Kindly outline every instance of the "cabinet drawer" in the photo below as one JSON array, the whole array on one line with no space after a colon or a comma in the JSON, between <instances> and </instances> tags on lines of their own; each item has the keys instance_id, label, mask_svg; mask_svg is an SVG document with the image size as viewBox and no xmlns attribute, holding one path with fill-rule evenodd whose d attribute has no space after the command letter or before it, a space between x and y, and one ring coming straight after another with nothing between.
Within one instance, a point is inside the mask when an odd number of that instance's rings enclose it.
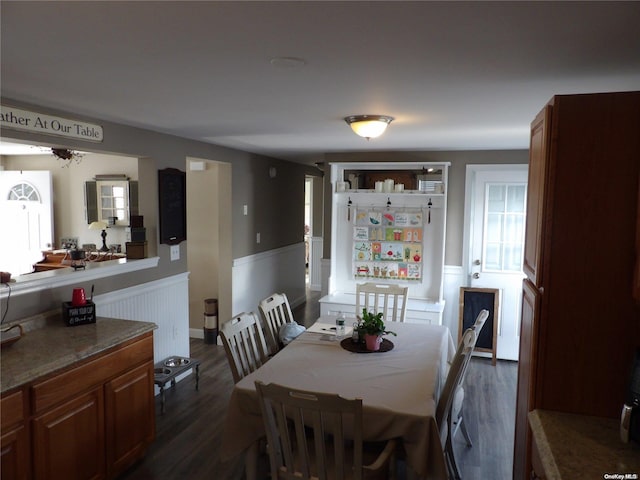
<instances>
[{"instance_id":1,"label":"cabinet drawer","mask_svg":"<svg viewBox=\"0 0 640 480\"><path fill-rule=\"evenodd\" d=\"M25 417L24 413L24 400L23 391L19 390L2 398L0 405L1 425L2 432L5 432L8 428L17 423L23 422Z\"/></svg>"},{"instance_id":2,"label":"cabinet drawer","mask_svg":"<svg viewBox=\"0 0 640 480\"><path fill-rule=\"evenodd\" d=\"M89 359L83 364L69 371L60 374L48 380L34 384L32 388L34 414L38 413L70 397L106 381L116 375L146 361L153 362L153 340L152 333L147 333L139 339L112 352L93 360Z\"/></svg>"}]
</instances>

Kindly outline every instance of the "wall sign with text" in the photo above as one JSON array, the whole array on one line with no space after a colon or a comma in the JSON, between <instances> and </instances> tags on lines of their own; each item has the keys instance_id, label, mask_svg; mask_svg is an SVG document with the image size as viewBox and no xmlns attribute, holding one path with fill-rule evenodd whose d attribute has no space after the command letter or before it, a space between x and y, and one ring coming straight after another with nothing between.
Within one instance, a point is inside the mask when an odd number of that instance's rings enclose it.
<instances>
[{"instance_id":1,"label":"wall sign with text","mask_svg":"<svg viewBox=\"0 0 640 480\"><path fill-rule=\"evenodd\" d=\"M103 142L103 130L102 126L52 115L43 114L5 105L0 105L0 127L5 128L19 130L33 133L53 135L84 140L86 141L99 142Z\"/></svg>"}]
</instances>

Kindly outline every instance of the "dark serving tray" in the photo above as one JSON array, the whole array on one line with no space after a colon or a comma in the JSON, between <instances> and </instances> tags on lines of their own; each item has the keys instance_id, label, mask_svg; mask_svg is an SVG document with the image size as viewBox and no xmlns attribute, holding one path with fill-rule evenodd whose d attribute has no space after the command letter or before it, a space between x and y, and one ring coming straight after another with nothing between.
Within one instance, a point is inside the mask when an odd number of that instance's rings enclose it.
<instances>
[{"instance_id":1,"label":"dark serving tray","mask_svg":"<svg viewBox=\"0 0 640 480\"><path fill-rule=\"evenodd\" d=\"M378 353L390 351L394 348L394 344L389 340L383 338L379 351L372 351L367 349L365 343L354 343L351 338L344 338L340 343L341 347L346 350L355 353Z\"/></svg>"}]
</instances>

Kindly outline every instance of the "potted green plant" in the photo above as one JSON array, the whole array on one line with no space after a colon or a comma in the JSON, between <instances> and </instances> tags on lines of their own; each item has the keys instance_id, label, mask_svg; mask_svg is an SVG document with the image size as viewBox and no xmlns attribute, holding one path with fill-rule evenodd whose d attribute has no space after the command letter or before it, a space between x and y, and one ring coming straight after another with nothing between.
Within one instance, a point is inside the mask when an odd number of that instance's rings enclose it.
<instances>
[{"instance_id":1,"label":"potted green plant","mask_svg":"<svg viewBox=\"0 0 640 480\"><path fill-rule=\"evenodd\" d=\"M378 351L382 340L382 336L389 334L396 336L398 335L394 332L386 329L385 323L383 320L383 312L376 313L368 312L363 308L362 316L359 320L357 327L359 335L364 337L367 349L371 351Z\"/></svg>"}]
</instances>

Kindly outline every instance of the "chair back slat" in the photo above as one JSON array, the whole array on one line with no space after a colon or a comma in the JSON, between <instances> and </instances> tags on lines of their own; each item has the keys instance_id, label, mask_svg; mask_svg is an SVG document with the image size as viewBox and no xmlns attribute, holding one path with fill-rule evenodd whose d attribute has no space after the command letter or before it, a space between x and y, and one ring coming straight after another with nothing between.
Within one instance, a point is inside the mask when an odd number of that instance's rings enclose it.
<instances>
[{"instance_id":1,"label":"chair back slat","mask_svg":"<svg viewBox=\"0 0 640 480\"><path fill-rule=\"evenodd\" d=\"M331 479L341 480L347 477L361 480L363 470L362 457L362 399L345 399L336 394L329 394L297 390L276 384L266 385L260 382L255 382L263 417L274 421L265 422L271 465L271 476L272 480L297 478L322 480ZM278 459L278 452L283 452Z\"/></svg>"},{"instance_id":2,"label":"chair back slat","mask_svg":"<svg viewBox=\"0 0 640 480\"><path fill-rule=\"evenodd\" d=\"M249 313L243 312L221 326L220 331L222 340L235 383L245 376L254 371L265 363L268 359L268 352L261 325L253 311Z\"/></svg>"},{"instance_id":3,"label":"chair back slat","mask_svg":"<svg viewBox=\"0 0 640 480\"><path fill-rule=\"evenodd\" d=\"M383 312L385 321L395 321L404 322L406 315L408 287L399 285L389 284L362 283L356 285L356 315L362 315L363 308L370 312L375 313Z\"/></svg>"},{"instance_id":4,"label":"chair back slat","mask_svg":"<svg viewBox=\"0 0 640 480\"><path fill-rule=\"evenodd\" d=\"M477 339L476 331L469 327L464 333L449 368L445 383L440 395L437 405L436 412L436 422L440 431L442 431L446 420L450 412L451 407L456 388L459 384L460 380L464 373L469 361Z\"/></svg>"},{"instance_id":5,"label":"chair back slat","mask_svg":"<svg viewBox=\"0 0 640 480\"><path fill-rule=\"evenodd\" d=\"M294 322L293 315L286 294L282 293L276 293L264 299L259 304L259 309L264 325L265 334L270 354L272 355L278 352L281 346L278 334L281 326L286 323Z\"/></svg>"}]
</instances>

